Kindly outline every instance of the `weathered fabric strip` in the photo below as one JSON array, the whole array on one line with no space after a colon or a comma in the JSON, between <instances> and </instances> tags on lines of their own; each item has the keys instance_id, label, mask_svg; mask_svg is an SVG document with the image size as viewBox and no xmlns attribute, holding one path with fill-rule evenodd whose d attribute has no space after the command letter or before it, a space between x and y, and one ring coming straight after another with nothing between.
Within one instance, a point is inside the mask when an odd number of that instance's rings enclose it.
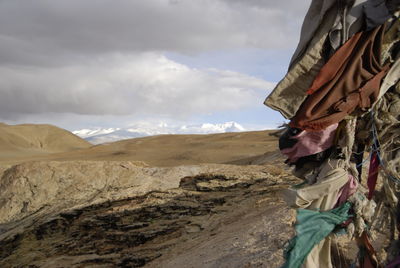
<instances>
[{"instance_id":1,"label":"weathered fabric strip","mask_svg":"<svg viewBox=\"0 0 400 268\"><path fill-rule=\"evenodd\" d=\"M303 209L298 209L297 214L297 222L295 227L297 235L290 241L286 256L286 261L283 267L286 268L296 268L301 266L312 249L331 233L335 227L349 218L349 211L351 204L347 202L341 206L332 210L323 212Z\"/></svg>"},{"instance_id":2,"label":"weathered fabric strip","mask_svg":"<svg viewBox=\"0 0 400 268\"><path fill-rule=\"evenodd\" d=\"M351 7L347 6L343 8L342 14L336 18L335 24L329 34L329 38L331 46L335 51L345 42L357 32L361 31L361 28L365 20L364 11L367 0L355 0ZM350 4L348 1L346 4ZM345 19L342 18L345 17Z\"/></svg>"},{"instance_id":3,"label":"weathered fabric strip","mask_svg":"<svg viewBox=\"0 0 400 268\"><path fill-rule=\"evenodd\" d=\"M298 49L293 57L291 65L288 72L266 99L263 103L271 108L280 112L285 118L290 119L295 115L298 109L307 96L305 93L320 70L325 63L324 54L324 44L337 15L337 5L332 5L337 1L331 0L325 1L317 0L313 0L311 7L303 25L302 35ZM311 14L317 13L321 15L315 15L319 18L314 19L314 15L307 17ZM303 36L308 33L311 34L307 37ZM309 29L311 26L315 31Z\"/></svg>"},{"instance_id":4,"label":"weathered fabric strip","mask_svg":"<svg viewBox=\"0 0 400 268\"><path fill-rule=\"evenodd\" d=\"M318 131L303 131L296 135L290 138L297 141L291 148L286 148L281 150L282 153L288 157L289 163L293 163L297 161L301 157L315 154L326 150L332 146L338 124L333 124L325 129Z\"/></svg>"},{"instance_id":5,"label":"weathered fabric strip","mask_svg":"<svg viewBox=\"0 0 400 268\"><path fill-rule=\"evenodd\" d=\"M314 184L306 184L301 187L290 188L282 191L283 197L288 204L290 206L298 208L317 209L322 211L326 211L332 209L336 203L338 194L340 190L348 181L348 173L344 168L344 162L339 160L327 160L321 167L315 182Z\"/></svg>"},{"instance_id":6,"label":"weathered fabric strip","mask_svg":"<svg viewBox=\"0 0 400 268\"><path fill-rule=\"evenodd\" d=\"M341 188L338 195L338 199L336 205L337 206L339 206L345 203L351 195L353 195L357 190L359 184L358 183L358 182L353 176L349 174L349 179L347 183Z\"/></svg>"},{"instance_id":7,"label":"weathered fabric strip","mask_svg":"<svg viewBox=\"0 0 400 268\"><path fill-rule=\"evenodd\" d=\"M321 29L321 25L325 27L322 27L328 32L332 27L335 20L338 14L336 7L334 10L334 14L331 14L332 12L329 10L338 2L335 0L312 0L309 8L302 24L299 43L290 61L290 68L299 61L300 58L306 53L307 49L312 41L316 36L318 29ZM333 20L328 24L324 25L323 21L326 21L327 17L331 17L333 15Z\"/></svg>"}]
</instances>

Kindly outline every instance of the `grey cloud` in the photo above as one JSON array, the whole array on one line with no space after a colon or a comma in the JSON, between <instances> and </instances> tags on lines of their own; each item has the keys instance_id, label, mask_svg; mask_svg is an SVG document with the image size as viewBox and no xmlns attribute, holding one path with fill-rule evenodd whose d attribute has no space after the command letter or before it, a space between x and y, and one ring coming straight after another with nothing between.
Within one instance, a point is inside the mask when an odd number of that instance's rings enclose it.
<instances>
[{"instance_id":1,"label":"grey cloud","mask_svg":"<svg viewBox=\"0 0 400 268\"><path fill-rule=\"evenodd\" d=\"M297 39L297 30L292 27L293 21L301 20L308 2L295 0L285 1L262 1L218 0L178 1L156 0L137 1L125 0L114 1L104 0L72 0L64 1L42 0L31 1L13 0L2 0L0 4L0 63L5 64L52 65L56 64L63 65L88 57L96 57L106 53L120 52L122 53L144 51L173 51L187 53L199 51L237 47L282 48L293 47Z\"/></svg>"}]
</instances>

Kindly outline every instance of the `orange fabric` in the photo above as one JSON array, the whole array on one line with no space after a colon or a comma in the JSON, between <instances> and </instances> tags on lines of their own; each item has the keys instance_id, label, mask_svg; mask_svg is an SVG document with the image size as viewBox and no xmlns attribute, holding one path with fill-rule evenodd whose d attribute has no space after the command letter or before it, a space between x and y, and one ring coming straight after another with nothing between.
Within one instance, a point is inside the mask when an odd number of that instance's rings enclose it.
<instances>
[{"instance_id":1,"label":"orange fabric","mask_svg":"<svg viewBox=\"0 0 400 268\"><path fill-rule=\"evenodd\" d=\"M357 33L350 39L330 58L328 63L323 66L310 87L307 92L308 96L312 94L320 88L328 81L333 79L337 74L341 66L346 62L342 59L347 59L351 54L360 38L362 33ZM335 66L337 68L331 68Z\"/></svg>"},{"instance_id":2,"label":"orange fabric","mask_svg":"<svg viewBox=\"0 0 400 268\"><path fill-rule=\"evenodd\" d=\"M343 45L329 60L321 70L308 91L310 94L301 106L290 122L289 126L311 131L321 130L332 124L340 122L345 116L351 113L358 108L363 110L370 108L373 103L377 100L381 81L388 71L389 66L380 66L380 54L382 39L384 32L384 24L371 31L356 34Z\"/></svg>"}]
</instances>

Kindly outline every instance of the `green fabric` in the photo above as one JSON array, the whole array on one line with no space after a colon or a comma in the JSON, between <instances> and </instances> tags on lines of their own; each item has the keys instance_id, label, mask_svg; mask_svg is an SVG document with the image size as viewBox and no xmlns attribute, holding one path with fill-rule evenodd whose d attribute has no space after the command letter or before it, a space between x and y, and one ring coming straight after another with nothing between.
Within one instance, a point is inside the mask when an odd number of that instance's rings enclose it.
<instances>
[{"instance_id":1,"label":"green fabric","mask_svg":"<svg viewBox=\"0 0 400 268\"><path fill-rule=\"evenodd\" d=\"M348 212L351 206L351 205L348 201L341 206L331 210L323 212L304 209L297 209L297 220L295 228L297 235L289 242L289 246L286 250L286 262L283 266L283 268L296 268L301 266L312 249L316 245L326 237L334 230L335 226L345 221L349 218Z\"/></svg>"}]
</instances>

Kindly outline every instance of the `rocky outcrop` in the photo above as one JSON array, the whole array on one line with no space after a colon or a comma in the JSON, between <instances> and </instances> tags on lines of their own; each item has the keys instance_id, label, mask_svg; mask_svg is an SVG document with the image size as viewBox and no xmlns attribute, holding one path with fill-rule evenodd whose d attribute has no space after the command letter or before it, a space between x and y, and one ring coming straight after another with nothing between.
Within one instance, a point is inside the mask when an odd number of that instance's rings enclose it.
<instances>
[{"instance_id":1,"label":"rocky outcrop","mask_svg":"<svg viewBox=\"0 0 400 268\"><path fill-rule=\"evenodd\" d=\"M213 267L278 267L282 264L284 244L294 235L291 225L295 214L279 198L278 191L296 180L277 166L200 165L168 168L146 167L143 163L129 162L40 162L17 165L6 170L0 180L0 230L0 267Z\"/></svg>"}]
</instances>

